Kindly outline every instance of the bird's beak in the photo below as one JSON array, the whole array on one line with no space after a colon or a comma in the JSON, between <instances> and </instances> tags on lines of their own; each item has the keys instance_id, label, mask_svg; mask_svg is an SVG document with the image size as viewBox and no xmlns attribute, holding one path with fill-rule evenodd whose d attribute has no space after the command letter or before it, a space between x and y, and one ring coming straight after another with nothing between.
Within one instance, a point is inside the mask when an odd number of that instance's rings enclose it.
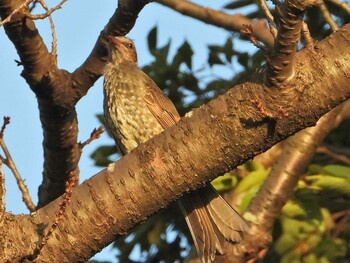
<instances>
[{"instance_id":1,"label":"bird's beak","mask_svg":"<svg viewBox=\"0 0 350 263\"><path fill-rule=\"evenodd\" d=\"M112 36L111 36L106 37L108 38L110 45L111 43L114 47L119 48L122 44L116 37Z\"/></svg>"}]
</instances>

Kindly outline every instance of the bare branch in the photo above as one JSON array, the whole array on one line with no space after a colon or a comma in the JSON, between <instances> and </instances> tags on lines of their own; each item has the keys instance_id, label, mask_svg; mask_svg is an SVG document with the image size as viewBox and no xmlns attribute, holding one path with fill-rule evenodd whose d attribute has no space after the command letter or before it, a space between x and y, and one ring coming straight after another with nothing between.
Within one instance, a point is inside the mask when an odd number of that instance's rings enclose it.
<instances>
[{"instance_id":1,"label":"bare branch","mask_svg":"<svg viewBox=\"0 0 350 263\"><path fill-rule=\"evenodd\" d=\"M314 47L314 42L312 38L309 30L308 27L307 23L304 20L302 26L302 30L301 32L304 39L305 40L305 44L306 48L307 48L313 52L315 52Z\"/></svg>"},{"instance_id":2,"label":"bare branch","mask_svg":"<svg viewBox=\"0 0 350 263\"><path fill-rule=\"evenodd\" d=\"M79 179L78 172L77 170L70 173L69 178L65 185L65 192L62 197L63 201L59 203L59 208L56 214L52 224L45 235L42 240L37 246L34 251L32 255L27 256L24 258L22 258L22 260L27 259L31 261L34 261L39 255L44 246L45 246L55 230L56 230L59 224L62 220L66 211L67 208L71 201L71 199L74 187L77 186Z\"/></svg>"},{"instance_id":3,"label":"bare branch","mask_svg":"<svg viewBox=\"0 0 350 263\"><path fill-rule=\"evenodd\" d=\"M6 203L5 196L6 192L5 183L5 175L2 168L2 161L0 161L0 222L2 221L6 210Z\"/></svg>"},{"instance_id":4,"label":"bare branch","mask_svg":"<svg viewBox=\"0 0 350 263\"><path fill-rule=\"evenodd\" d=\"M43 19L47 17L49 18L51 30L52 32L52 43L51 54L54 58L56 66L57 64L57 40L54 23L51 15L53 12L61 8L62 6L67 0L63 0L53 8L49 10L46 4L43 0L37 0L35 3L39 2L46 12L43 14L37 15L33 15L29 13L26 14L27 17L33 20L39 19Z\"/></svg>"},{"instance_id":5,"label":"bare branch","mask_svg":"<svg viewBox=\"0 0 350 263\"><path fill-rule=\"evenodd\" d=\"M320 4L319 7L322 14L325 20L329 25L330 26L332 31L334 31L338 30L338 26L334 20L331 16L331 15L323 0L319 2L321 3Z\"/></svg>"},{"instance_id":6,"label":"bare branch","mask_svg":"<svg viewBox=\"0 0 350 263\"><path fill-rule=\"evenodd\" d=\"M266 25L265 21L261 20L254 21L241 15L242 14L229 15L223 12L203 7L195 4L189 1L183 0L157 0L155 1L170 8L175 10L180 13L197 19L205 23L210 24L227 29L227 30L235 32L240 32L242 25L249 24L253 26L254 36L260 41L264 43L268 46L272 46L274 41Z\"/></svg>"},{"instance_id":7,"label":"bare branch","mask_svg":"<svg viewBox=\"0 0 350 263\"><path fill-rule=\"evenodd\" d=\"M264 50L262 51L267 52L267 50L265 46L259 42L257 40L254 36L253 29L252 25L242 25L242 27L240 31L240 33L248 38L254 46L255 46L259 49Z\"/></svg>"},{"instance_id":8,"label":"bare branch","mask_svg":"<svg viewBox=\"0 0 350 263\"><path fill-rule=\"evenodd\" d=\"M89 144L94 140L98 139L100 136L104 131L103 127L101 125L100 127L96 129L96 128L93 130L91 134L89 139L88 139L84 142L80 142L79 145L81 148L81 149L85 147L85 146Z\"/></svg>"},{"instance_id":9,"label":"bare branch","mask_svg":"<svg viewBox=\"0 0 350 263\"><path fill-rule=\"evenodd\" d=\"M276 25L274 21L274 18L271 13L270 10L267 5L265 0L259 0L259 3L261 8L265 14L266 17L269 25L270 31L274 39L275 38L276 38L278 32L277 29Z\"/></svg>"},{"instance_id":10,"label":"bare branch","mask_svg":"<svg viewBox=\"0 0 350 263\"><path fill-rule=\"evenodd\" d=\"M63 4L66 2L67 2L67 0L63 0L54 7L50 9L49 9L43 0L38 0L35 2L39 2L42 6L46 12L42 14L38 14L34 15L30 14L26 14L27 17L33 20L42 19L44 19L50 16L51 16L51 14L59 9L61 9Z\"/></svg>"},{"instance_id":11,"label":"bare branch","mask_svg":"<svg viewBox=\"0 0 350 263\"><path fill-rule=\"evenodd\" d=\"M4 132L6 127L10 122L10 118L8 117L4 117L4 122L1 129L0 134L0 146L2 149L4 153L6 158L1 157L1 161L9 167L9 168L12 172L16 180L18 187L22 194L22 198L29 211L31 212L35 211L36 208L30 196L28 189L20 175L15 164L9 151L4 141Z\"/></svg>"},{"instance_id":12,"label":"bare branch","mask_svg":"<svg viewBox=\"0 0 350 263\"><path fill-rule=\"evenodd\" d=\"M325 0L328 1L330 3L331 3L340 7L349 15L350 15L350 6L345 2L337 0Z\"/></svg>"},{"instance_id":13,"label":"bare branch","mask_svg":"<svg viewBox=\"0 0 350 263\"><path fill-rule=\"evenodd\" d=\"M349 166L350 166L350 157L347 156L343 154L337 152L324 145L317 147L317 153L321 153L327 155L332 158Z\"/></svg>"},{"instance_id":14,"label":"bare branch","mask_svg":"<svg viewBox=\"0 0 350 263\"><path fill-rule=\"evenodd\" d=\"M12 17L16 14L22 11L22 9L30 4L33 0L27 0L13 10L7 17L0 22L0 27L7 23L11 21Z\"/></svg>"}]
</instances>

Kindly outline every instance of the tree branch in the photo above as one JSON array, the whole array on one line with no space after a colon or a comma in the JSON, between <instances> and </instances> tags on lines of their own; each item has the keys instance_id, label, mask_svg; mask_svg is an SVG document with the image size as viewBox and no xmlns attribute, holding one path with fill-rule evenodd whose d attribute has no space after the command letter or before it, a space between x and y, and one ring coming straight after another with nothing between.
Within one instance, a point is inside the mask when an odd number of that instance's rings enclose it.
<instances>
[{"instance_id":1,"label":"tree branch","mask_svg":"<svg viewBox=\"0 0 350 263\"><path fill-rule=\"evenodd\" d=\"M60 222L54 234L43 248L38 258L38 262L50 261L73 262L85 260L114 240L117 235L122 235L135 224L144 220L151 214L175 200L188 190L195 190L211 180L265 150L283 139L308 126L315 124L318 118L333 107L350 97L349 75L350 67L350 51L348 47L350 40L350 24L318 43L315 54L306 49L296 55L296 78L291 83L291 89L273 89L262 85L263 72L257 73L248 82L238 85L225 94L194 111L191 117L184 117L178 123L139 147L121 159L76 188L71 197L71 205L66 208L66 215ZM33 253L36 244L45 234L59 206L61 198L28 216L6 214L4 222L0 227L4 234L0 240L0 260L13 262ZM271 105L268 110L273 113L281 108L288 109L288 115L279 119L270 119L264 116L251 101L257 98L265 105ZM325 74L324 69L334 68L335 62L337 68ZM11 244L16 244L15 250Z\"/></svg>"},{"instance_id":2,"label":"tree branch","mask_svg":"<svg viewBox=\"0 0 350 263\"><path fill-rule=\"evenodd\" d=\"M303 23L303 17L307 8L317 3L317 0L305 0L301 1L297 0L285 0L281 7L281 23L272 54L267 58L268 64L268 78L271 83L277 86L294 76L294 57L296 53L300 38L300 34Z\"/></svg>"},{"instance_id":3,"label":"tree branch","mask_svg":"<svg viewBox=\"0 0 350 263\"><path fill-rule=\"evenodd\" d=\"M38 207L42 207L62 194L65 189L65 182L68 181L70 172L77 170L78 163L81 153L81 149L77 142L78 127L75 106L78 101L88 90L101 75L106 61L107 48L106 43L106 36L112 34L125 34L131 29L135 22L138 13L148 1L126 0L119 0L119 7L101 33L93 50L83 65L72 74L64 70L58 70L54 57L48 51L32 20L25 15L29 13L28 6L23 7L11 17L10 21L4 25L6 33L15 46L24 68L22 74L26 81L37 97L44 136L43 142L44 152L44 162L43 181L39 189L39 200ZM23 2L19 0L5 0L0 2L0 15L3 20L12 14Z\"/></svg>"},{"instance_id":4,"label":"tree branch","mask_svg":"<svg viewBox=\"0 0 350 263\"><path fill-rule=\"evenodd\" d=\"M342 120L339 115L348 101L337 107L322 117L317 123L315 127L308 128L287 139L280 157L250 205L245 217L253 219L253 223L249 233L234 254L228 252L225 257L235 258L234 262L242 262L248 254L256 255L260 249L265 249L271 241L271 230L283 207L290 197L299 179L306 170L319 145L331 130L338 126Z\"/></svg>"},{"instance_id":5,"label":"tree branch","mask_svg":"<svg viewBox=\"0 0 350 263\"><path fill-rule=\"evenodd\" d=\"M268 46L272 46L274 41L274 40L269 30L266 25L265 21L261 20L254 21L240 14L230 15L220 11L218 11L203 7L186 0L157 0L155 1L170 8L184 15L190 16L203 22L209 24L224 28L230 31L236 32L240 32L242 25L252 25L253 29L253 33L256 38L260 41L264 43Z\"/></svg>"}]
</instances>

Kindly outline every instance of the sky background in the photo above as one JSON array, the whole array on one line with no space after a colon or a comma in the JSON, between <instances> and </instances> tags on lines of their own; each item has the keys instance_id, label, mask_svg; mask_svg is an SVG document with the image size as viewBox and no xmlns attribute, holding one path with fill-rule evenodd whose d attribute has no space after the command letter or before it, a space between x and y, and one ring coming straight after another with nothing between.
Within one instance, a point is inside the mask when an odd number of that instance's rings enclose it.
<instances>
[{"instance_id":1,"label":"sky background","mask_svg":"<svg viewBox=\"0 0 350 263\"><path fill-rule=\"evenodd\" d=\"M0 116L11 116L11 123L6 129L4 138L20 173L25 180L35 204L37 203L37 192L42 180L43 154L42 145L42 132L37 104L34 94L20 75L22 69L14 60L19 58L13 45L8 39L3 28L0 28L0 64L1 80L0 89L1 93ZM193 64L195 68L199 68L207 58L207 44L223 44L230 34L226 31L179 14L168 8L155 3L149 3L141 12L135 26L127 36L134 40L138 51L139 65L143 66L152 60L147 47L147 35L154 26L158 25L158 43L161 47L172 38L171 54L175 53L177 47L186 40L190 43L194 51ZM100 32L104 27L115 10L117 1L69 1L64 4L62 9L55 12L53 16L56 29L58 49L58 66L71 72L81 65L92 49ZM79 140L84 141L89 137L92 130L100 126L95 114L102 113L103 107L102 78L100 78L90 90L87 95L78 102L77 107L79 126ZM4 166L4 170L6 177L6 210L15 214L29 213L22 201L21 195L11 172ZM114 143L104 132L100 139L85 147L80 163L80 174L81 182L98 172L101 168L94 166L94 161L88 156L100 145ZM35 21L36 25L47 46L51 49L51 32L48 19ZM226 3L231 1L201 1L197 0L193 2L215 9L219 9ZM96 255L95 259L116 261L109 248ZM253 49L253 45L241 47L245 49ZM60 2L55 0L54 4Z\"/></svg>"}]
</instances>

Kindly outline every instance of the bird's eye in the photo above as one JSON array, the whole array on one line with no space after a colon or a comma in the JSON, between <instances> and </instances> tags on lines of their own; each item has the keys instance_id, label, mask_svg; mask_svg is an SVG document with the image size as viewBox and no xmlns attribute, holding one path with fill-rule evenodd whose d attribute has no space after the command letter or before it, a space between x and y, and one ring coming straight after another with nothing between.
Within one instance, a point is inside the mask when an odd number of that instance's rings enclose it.
<instances>
[{"instance_id":1,"label":"bird's eye","mask_svg":"<svg viewBox=\"0 0 350 263\"><path fill-rule=\"evenodd\" d=\"M130 50L131 49L133 48L133 44L132 43L128 43L127 46Z\"/></svg>"}]
</instances>

